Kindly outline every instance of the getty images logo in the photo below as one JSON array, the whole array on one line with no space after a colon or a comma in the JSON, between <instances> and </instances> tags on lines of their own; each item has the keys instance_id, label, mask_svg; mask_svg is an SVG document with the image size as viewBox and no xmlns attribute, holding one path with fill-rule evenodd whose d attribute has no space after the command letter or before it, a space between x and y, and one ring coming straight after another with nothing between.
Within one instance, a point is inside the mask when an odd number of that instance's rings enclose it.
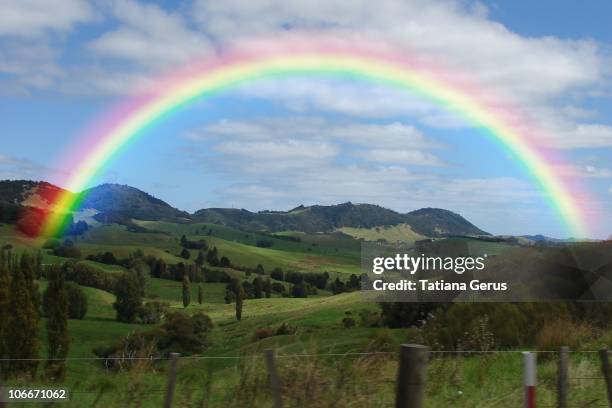
<instances>
[{"instance_id":1,"label":"getty images logo","mask_svg":"<svg viewBox=\"0 0 612 408\"><path fill-rule=\"evenodd\" d=\"M416 257L410 256L407 254L396 254L395 256L389 257L376 257L373 259L372 272L378 275L390 270L399 271L407 271L412 275L420 271L426 271L430 270L435 271L452 271L458 274L462 274L466 271L474 271L472 270L482 271L485 267L486 254L480 257L437 257L421 255Z\"/></svg>"}]
</instances>

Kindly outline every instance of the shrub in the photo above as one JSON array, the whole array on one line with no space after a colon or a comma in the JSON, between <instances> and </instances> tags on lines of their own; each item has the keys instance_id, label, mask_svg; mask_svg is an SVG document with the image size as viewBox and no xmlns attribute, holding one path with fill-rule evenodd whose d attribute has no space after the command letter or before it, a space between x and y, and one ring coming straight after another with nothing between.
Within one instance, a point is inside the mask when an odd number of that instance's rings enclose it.
<instances>
[{"instance_id":1,"label":"shrub","mask_svg":"<svg viewBox=\"0 0 612 408\"><path fill-rule=\"evenodd\" d=\"M352 316L352 313L350 312L345 312L345 316L342 320L343 327L348 329L354 327L356 324L355 320Z\"/></svg>"},{"instance_id":2,"label":"shrub","mask_svg":"<svg viewBox=\"0 0 612 408\"><path fill-rule=\"evenodd\" d=\"M79 249L76 247L63 245L53 249L53 255L60 257L73 258L77 258L77 259L81 257L81 253Z\"/></svg>"},{"instance_id":3,"label":"shrub","mask_svg":"<svg viewBox=\"0 0 612 408\"><path fill-rule=\"evenodd\" d=\"M147 302L138 309L138 314L140 322L144 324L157 324L161 322L164 318L167 313L170 305L166 302L155 301Z\"/></svg>"},{"instance_id":4,"label":"shrub","mask_svg":"<svg viewBox=\"0 0 612 408\"><path fill-rule=\"evenodd\" d=\"M112 369L131 368L134 363L129 357L165 357L171 352L179 352L184 355L203 352L210 344L210 334L213 326L209 317L201 313L191 317L179 312L168 315L165 323L159 327L147 331L130 334L118 342L109 346L96 347L93 351L95 355L101 358L105 367Z\"/></svg>"},{"instance_id":5,"label":"shrub","mask_svg":"<svg viewBox=\"0 0 612 408\"><path fill-rule=\"evenodd\" d=\"M257 341L261 340L265 338L271 337L276 335L276 332L274 328L270 327L263 327L265 328L260 328L256 329L253 335L253 341Z\"/></svg>"},{"instance_id":6,"label":"shrub","mask_svg":"<svg viewBox=\"0 0 612 408\"><path fill-rule=\"evenodd\" d=\"M380 314L375 311L367 309L362 309L359 313L360 321L360 325L367 328L378 327L380 323Z\"/></svg>"},{"instance_id":7,"label":"shrub","mask_svg":"<svg viewBox=\"0 0 612 408\"><path fill-rule=\"evenodd\" d=\"M87 313L88 305L87 297L81 286L74 282L68 282L64 285L67 292L68 300L68 315L70 319L83 319Z\"/></svg>"},{"instance_id":8,"label":"shrub","mask_svg":"<svg viewBox=\"0 0 612 408\"><path fill-rule=\"evenodd\" d=\"M296 333L297 329L295 326L290 326L290 325L286 323L282 323L277 329L276 331L276 335L292 335Z\"/></svg>"},{"instance_id":9,"label":"shrub","mask_svg":"<svg viewBox=\"0 0 612 408\"><path fill-rule=\"evenodd\" d=\"M536 346L538 350L559 350L560 347L567 346L574 350L580 349L581 345L588 342L594 338L595 329L587 323L579 322L575 322L571 320L559 318L545 323L538 332L535 339Z\"/></svg>"}]
</instances>

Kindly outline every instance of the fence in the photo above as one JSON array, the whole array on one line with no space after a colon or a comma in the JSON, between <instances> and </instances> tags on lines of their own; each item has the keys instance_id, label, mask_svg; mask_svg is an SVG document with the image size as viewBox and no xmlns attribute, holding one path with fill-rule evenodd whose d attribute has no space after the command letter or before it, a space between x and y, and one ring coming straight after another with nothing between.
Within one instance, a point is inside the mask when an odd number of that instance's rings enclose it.
<instances>
[{"instance_id":1,"label":"fence","mask_svg":"<svg viewBox=\"0 0 612 408\"><path fill-rule=\"evenodd\" d=\"M146 368L136 375L132 370L122 373L117 381L126 383L124 390L135 406L140 406L141 398L156 401L153 406L242 406L246 403L256 406L263 405L278 408L292 406L331 406L331 401L337 406L394 406L398 408L420 408L424 406L472 406L476 400L479 406L524 406L529 408L537 406L612 406L612 386L608 350L571 351L566 347L556 350L531 352L511 350L505 351L458 350L454 351L430 350L422 345L402 345L399 352L389 351L354 353L308 353L280 354L272 350L241 356L183 356L173 353L166 357L127 357L122 359ZM99 404L105 395L116 393L117 389L105 377L86 384L82 383L69 391L77 407L85 400L92 406ZM91 368L88 364L101 366L100 361L107 359L93 357L67 358L67 364L77 364L84 374ZM474 394L479 387L487 390L469 400L457 389ZM213 370L224 368L223 377L213 385ZM327 403L316 403L325 398ZM18 386L17 382L6 387Z\"/></svg>"}]
</instances>

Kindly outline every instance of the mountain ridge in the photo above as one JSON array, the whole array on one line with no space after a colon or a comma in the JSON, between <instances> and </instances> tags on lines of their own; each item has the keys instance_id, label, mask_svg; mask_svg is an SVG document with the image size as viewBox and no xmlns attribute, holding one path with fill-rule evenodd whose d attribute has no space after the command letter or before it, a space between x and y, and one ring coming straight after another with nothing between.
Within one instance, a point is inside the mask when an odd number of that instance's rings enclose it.
<instances>
[{"instance_id":1,"label":"mountain ridge","mask_svg":"<svg viewBox=\"0 0 612 408\"><path fill-rule=\"evenodd\" d=\"M126 185L106 183L80 192L84 197L81 208L97 210L94 220L104 223L113 222L126 225L132 225L132 219L151 221L202 222L224 225L248 231L273 232L289 231L316 232L331 232L343 227L366 228L407 224L417 233L429 237L438 237L452 235L467 235L474 236L490 234L480 229L460 215L448 210L437 208L423 208L406 213L400 213L375 204L355 204L348 202L332 205L301 205L287 211L266 210L254 212L245 209L223 208L207 208L198 210L191 214L176 208L162 200L137 188ZM41 191L50 191L56 194L65 190L46 182L38 182L27 180L0 180L0 201L16 204L35 206L37 201L31 199Z\"/></svg>"}]
</instances>

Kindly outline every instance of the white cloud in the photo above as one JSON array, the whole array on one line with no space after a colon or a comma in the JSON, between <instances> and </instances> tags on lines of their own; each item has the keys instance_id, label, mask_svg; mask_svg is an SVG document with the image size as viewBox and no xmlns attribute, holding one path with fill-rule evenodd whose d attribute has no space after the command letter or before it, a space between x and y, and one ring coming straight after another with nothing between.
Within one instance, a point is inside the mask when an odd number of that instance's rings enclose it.
<instances>
[{"instance_id":1,"label":"white cloud","mask_svg":"<svg viewBox=\"0 0 612 408\"><path fill-rule=\"evenodd\" d=\"M211 138L225 139L230 138L245 140L274 140L290 138L297 138L309 140L326 140L333 139L362 147L404 149L435 148L444 147L441 143L427 136L414 126L400 122L376 123L348 122L340 120L332 121L320 117L310 116L288 116L284 117L261 117L248 121L223 120L207 125L201 129L187 133L186 138L193 140L205 140Z\"/></svg>"},{"instance_id":2,"label":"white cloud","mask_svg":"<svg viewBox=\"0 0 612 408\"><path fill-rule=\"evenodd\" d=\"M2 154L0 154L0 179L24 179L24 178L36 180L48 180L49 176L66 175L61 171L45 166L26 158L20 158Z\"/></svg>"},{"instance_id":3,"label":"white cloud","mask_svg":"<svg viewBox=\"0 0 612 408\"><path fill-rule=\"evenodd\" d=\"M290 162L294 160L311 160L316 159L323 160L331 158L337 155L339 151L338 147L328 143L312 142L308 142L296 140L289 140L281 142L229 142L217 144L214 148L215 151L230 155L235 155L255 160L286 160Z\"/></svg>"},{"instance_id":4,"label":"white cloud","mask_svg":"<svg viewBox=\"0 0 612 408\"><path fill-rule=\"evenodd\" d=\"M369 161L378 162L402 164L406 165L429 166L443 166L446 164L433 154L424 152L418 150L384 149L373 149L371 150L361 151L356 153L356 155Z\"/></svg>"},{"instance_id":5,"label":"white cloud","mask_svg":"<svg viewBox=\"0 0 612 408\"><path fill-rule=\"evenodd\" d=\"M219 2L206 0L196 2L195 15L201 23L202 29L214 35L219 41L238 42L253 36L275 35L290 28L292 32L311 29L333 32L336 36L352 38L356 41L371 38L388 42L406 50L413 50L412 54L452 69L449 73L471 80L476 76L479 84L486 84L489 88L505 91L519 99L545 98L598 81L601 77L602 65L596 44L588 41L563 40L552 37L523 37L514 33L499 23L489 20L486 14L473 7L463 7L464 2L414 0L408 1L382 0L375 3L365 0L344 0L328 1L324 4L292 0L283 1L265 0L234 0Z\"/></svg>"},{"instance_id":6,"label":"white cloud","mask_svg":"<svg viewBox=\"0 0 612 408\"><path fill-rule=\"evenodd\" d=\"M559 165L555 167L558 173L565 177L582 178L605 179L612 178L612 169L593 165Z\"/></svg>"},{"instance_id":7,"label":"white cloud","mask_svg":"<svg viewBox=\"0 0 612 408\"><path fill-rule=\"evenodd\" d=\"M110 9L112 16L122 24L117 29L107 32L89 43L89 49L104 56L134 63L141 65L146 72L152 68L167 67L171 64L183 63L195 57L209 54L212 50L211 45L203 33L190 29L184 16L177 12L169 12L156 5L150 4L145 4L130 0L116 0L111 2Z\"/></svg>"},{"instance_id":8,"label":"white cloud","mask_svg":"<svg viewBox=\"0 0 612 408\"><path fill-rule=\"evenodd\" d=\"M0 0L0 36L24 37L29 38L40 36L48 32L64 32L73 29L75 24L92 21L95 17L94 11L88 2L83 0Z\"/></svg>"}]
</instances>

